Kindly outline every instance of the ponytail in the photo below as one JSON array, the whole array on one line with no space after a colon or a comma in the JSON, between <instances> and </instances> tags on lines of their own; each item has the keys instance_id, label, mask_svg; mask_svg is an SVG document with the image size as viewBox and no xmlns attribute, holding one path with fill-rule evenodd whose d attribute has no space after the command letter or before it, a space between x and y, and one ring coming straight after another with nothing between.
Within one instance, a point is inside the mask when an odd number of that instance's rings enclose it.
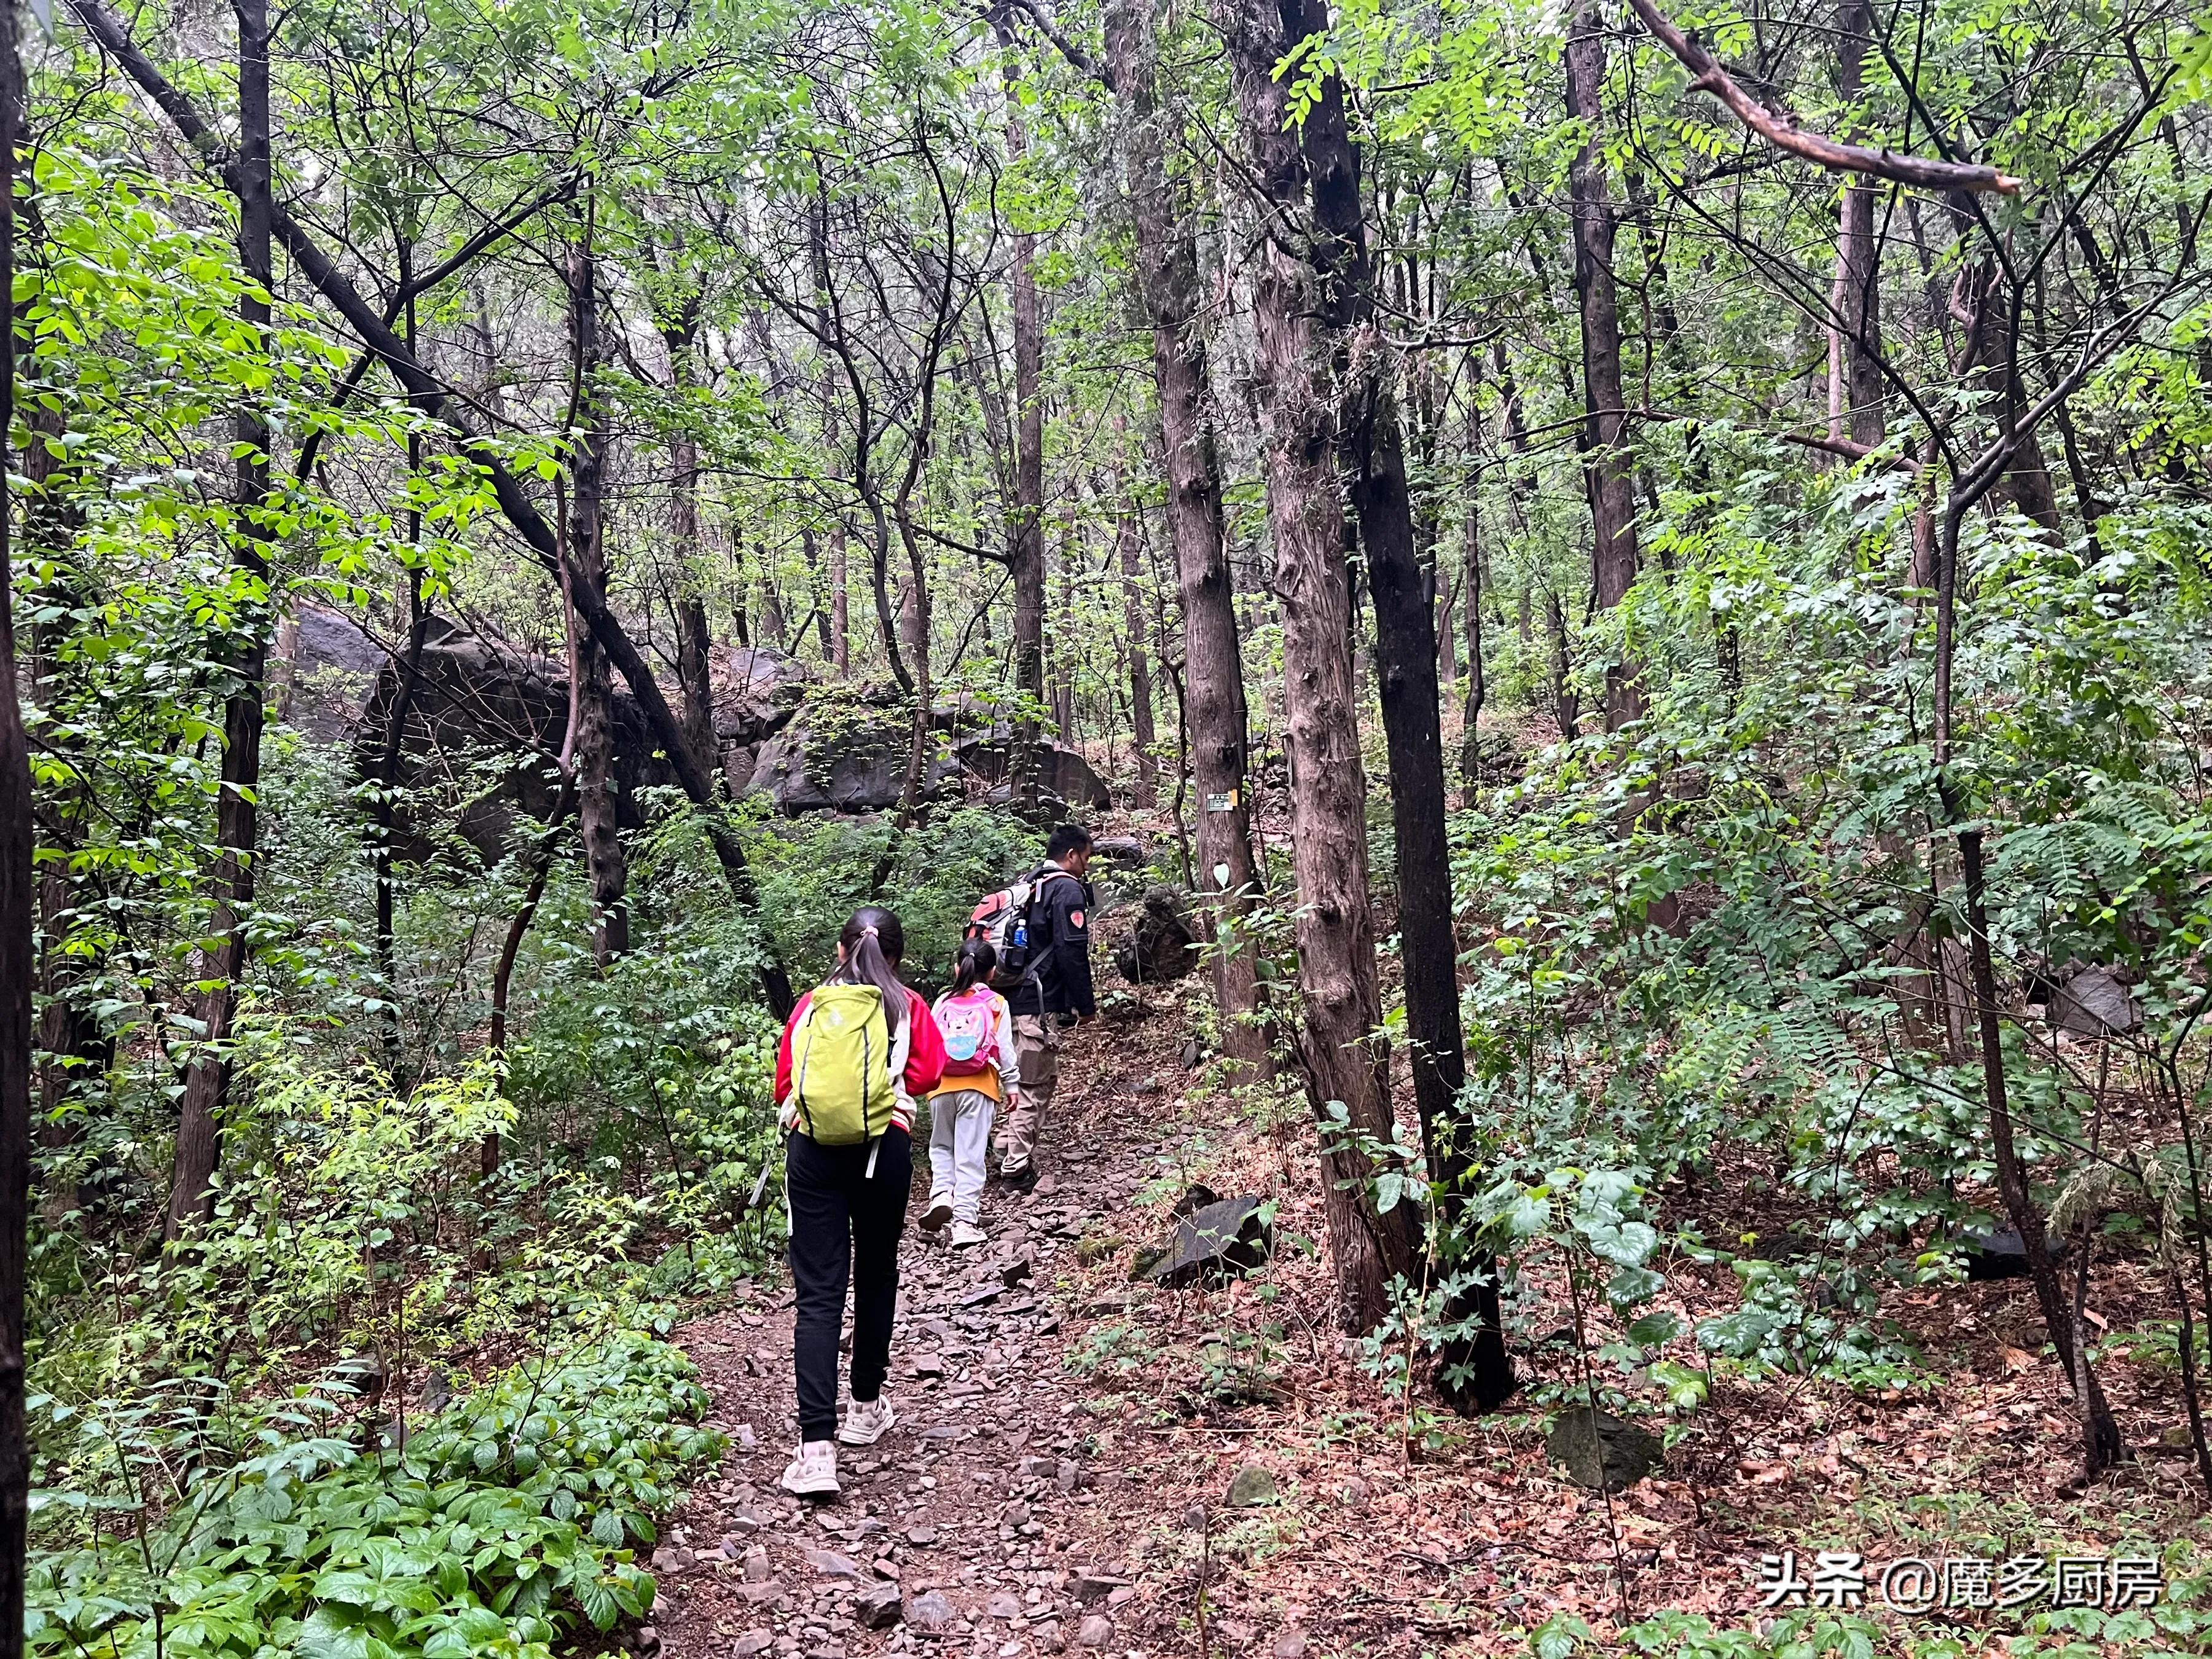
<instances>
[{"instance_id":1,"label":"ponytail","mask_svg":"<svg viewBox=\"0 0 2212 1659\"><path fill-rule=\"evenodd\" d=\"M896 914L878 907L864 907L849 917L838 939L844 957L825 982L875 986L881 992L888 1031L896 1037L908 1013L908 993L895 970L903 954L903 927Z\"/></svg>"},{"instance_id":2,"label":"ponytail","mask_svg":"<svg viewBox=\"0 0 2212 1659\"><path fill-rule=\"evenodd\" d=\"M949 994L954 996L962 995L979 984L988 984L997 966L997 953L988 940L979 937L963 940L956 958L955 975Z\"/></svg>"}]
</instances>

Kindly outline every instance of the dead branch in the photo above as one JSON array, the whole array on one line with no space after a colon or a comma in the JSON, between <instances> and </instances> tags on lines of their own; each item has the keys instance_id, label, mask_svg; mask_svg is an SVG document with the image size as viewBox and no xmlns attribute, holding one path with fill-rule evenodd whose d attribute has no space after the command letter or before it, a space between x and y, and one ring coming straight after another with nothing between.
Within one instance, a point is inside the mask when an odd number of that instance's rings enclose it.
<instances>
[{"instance_id":1,"label":"dead branch","mask_svg":"<svg viewBox=\"0 0 2212 1659\"><path fill-rule=\"evenodd\" d=\"M1629 0L1647 28L1694 75L1690 88L1711 94L1729 108L1744 125L1775 147L1835 171L1863 173L1933 190L2018 194L2023 181L1990 167L1927 159L1850 143L1799 130L1789 117L1774 112L1749 95L1728 73L1708 47L1675 26L1650 0Z\"/></svg>"}]
</instances>

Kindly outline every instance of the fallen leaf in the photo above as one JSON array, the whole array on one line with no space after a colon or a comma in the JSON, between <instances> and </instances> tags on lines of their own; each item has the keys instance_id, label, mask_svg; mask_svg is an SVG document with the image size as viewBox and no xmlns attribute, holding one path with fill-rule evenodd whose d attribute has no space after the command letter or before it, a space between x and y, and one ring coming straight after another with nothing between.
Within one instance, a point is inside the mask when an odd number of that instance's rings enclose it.
<instances>
[{"instance_id":1,"label":"fallen leaf","mask_svg":"<svg viewBox=\"0 0 2212 1659\"><path fill-rule=\"evenodd\" d=\"M2024 1349L2000 1344L1999 1352L2005 1374L2008 1376L2020 1374L2031 1369L2034 1364L2034 1358Z\"/></svg>"}]
</instances>

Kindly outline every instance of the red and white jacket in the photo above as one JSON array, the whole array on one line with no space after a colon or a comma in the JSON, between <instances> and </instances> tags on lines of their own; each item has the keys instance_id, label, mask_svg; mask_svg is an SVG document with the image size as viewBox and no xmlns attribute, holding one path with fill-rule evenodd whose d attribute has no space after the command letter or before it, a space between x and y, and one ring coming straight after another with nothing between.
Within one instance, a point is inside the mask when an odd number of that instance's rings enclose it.
<instances>
[{"instance_id":1,"label":"red and white jacket","mask_svg":"<svg viewBox=\"0 0 2212 1659\"><path fill-rule=\"evenodd\" d=\"M890 1057L895 1077L892 1126L910 1133L915 1099L935 1088L942 1078L945 1057L942 1038L929 1007L920 994L908 988L907 1015L891 1041ZM811 1003L811 992L800 998L787 1024L780 1041L773 1096L779 1109L781 1127L787 1132L796 1125L796 1111L789 1101L793 1072L792 1040L793 1030Z\"/></svg>"}]
</instances>

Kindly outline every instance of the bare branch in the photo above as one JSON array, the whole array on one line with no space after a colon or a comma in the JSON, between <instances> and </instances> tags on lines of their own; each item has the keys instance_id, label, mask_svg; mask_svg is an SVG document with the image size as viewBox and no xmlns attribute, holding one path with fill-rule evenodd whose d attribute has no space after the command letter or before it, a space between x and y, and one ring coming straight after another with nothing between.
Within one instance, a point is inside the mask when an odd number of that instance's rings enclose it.
<instances>
[{"instance_id":1,"label":"bare branch","mask_svg":"<svg viewBox=\"0 0 2212 1659\"><path fill-rule=\"evenodd\" d=\"M1632 6L1650 31L1694 75L1690 87L1718 98L1748 129L1772 145L1834 171L1858 173L1933 190L2017 194L2024 181L1987 166L1937 161L1856 145L1799 130L1790 118L1776 113L1750 96L1726 71L1711 52L1693 36L1686 35L1649 0L1629 0Z\"/></svg>"}]
</instances>

